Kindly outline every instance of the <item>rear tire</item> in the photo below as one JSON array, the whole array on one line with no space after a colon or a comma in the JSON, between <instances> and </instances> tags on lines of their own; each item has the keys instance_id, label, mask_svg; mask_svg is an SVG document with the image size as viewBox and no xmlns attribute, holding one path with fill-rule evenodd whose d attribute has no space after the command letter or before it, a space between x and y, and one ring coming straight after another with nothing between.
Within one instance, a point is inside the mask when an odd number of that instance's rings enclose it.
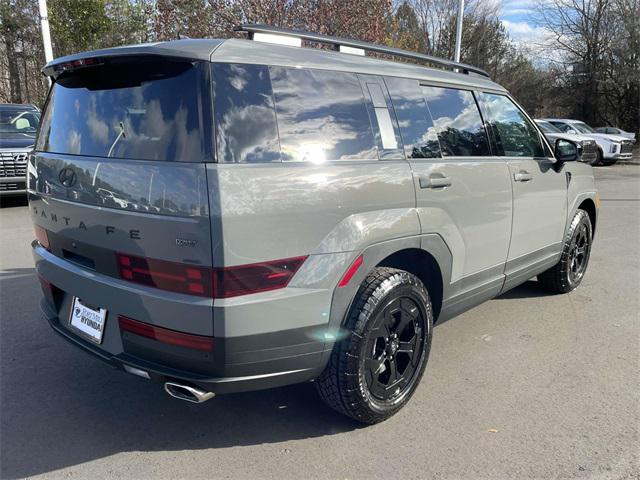
<instances>
[{"instance_id":1,"label":"rear tire","mask_svg":"<svg viewBox=\"0 0 640 480\"><path fill-rule=\"evenodd\" d=\"M593 164L591 165L602 165L603 158L603 154L602 150L598 147L596 150L596 158Z\"/></svg>"},{"instance_id":2,"label":"rear tire","mask_svg":"<svg viewBox=\"0 0 640 480\"><path fill-rule=\"evenodd\" d=\"M407 403L417 387L426 367L431 344L433 321L432 307L427 290L417 277L405 271L386 267L374 269L367 277L359 289L348 315L344 328L348 335L336 343L327 366L315 383L322 399L333 409L362 423L372 424L380 422L395 414Z\"/></svg>"},{"instance_id":3,"label":"rear tire","mask_svg":"<svg viewBox=\"0 0 640 480\"><path fill-rule=\"evenodd\" d=\"M605 166L609 166L613 165L618 161L615 159L605 159L602 151L599 147L597 153L597 158L596 163Z\"/></svg>"},{"instance_id":4,"label":"rear tire","mask_svg":"<svg viewBox=\"0 0 640 480\"><path fill-rule=\"evenodd\" d=\"M563 248L560 260L556 265L538 276L538 281L542 287L554 293L568 293L579 286L585 274L589 260L593 237L593 229L588 213L583 210L577 210L565 237Z\"/></svg>"}]
</instances>

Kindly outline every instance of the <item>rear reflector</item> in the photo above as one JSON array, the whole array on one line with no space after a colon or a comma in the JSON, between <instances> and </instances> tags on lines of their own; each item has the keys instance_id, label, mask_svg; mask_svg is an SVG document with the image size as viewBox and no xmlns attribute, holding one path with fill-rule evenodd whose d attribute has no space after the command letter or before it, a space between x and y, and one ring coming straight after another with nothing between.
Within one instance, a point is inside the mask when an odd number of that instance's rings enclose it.
<instances>
[{"instance_id":1,"label":"rear reflector","mask_svg":"<svg viewBox=\"0 0 640 480\"><path fill-rule=\"evenodd\" d=\"M170 291L181 293L208 297L212 295L211 273L209 268L146 258L118 253L117 254L120 277L129 281Z\"/></svg>"},{"instance_id":2,"label":"rear reflector","mask_svg":"<svg viewBox=\"0 0 640 480\"><path fill-rule=\"evenodd\" d=\"M298 257L253 264L223 268L210 268L140 257L121 253L117 253L117 258L120 277L125 280L169 291L212 298L225 298L278 289L286 287L294 275L305 261L307 256Z\"/></svg>"},{"instance_id":3,"label":"rear reflector","mask_svg":"<svg viewBox=\"0 0 640 480\"><path fill-rule=\"evenodd\" d=\"M214 338L209 336L203 336L184 333L148 324L119 315L118 319L120 330L124 331L155 340L159 342L203 351L212 351L214 344Z\"/></svg>"},{"instance_id":4,"label":"rear reflector","mask_svg":"<svg viewBox=\"0 0 640 480\"><path fill-rule=\"evenodd\" d=\"M286 287L293 276L308 257L306 256L254 264L214 269L213 273L214 293L214 298L228 298L236 296L272 290Z\"/></svg>"},{"instance_id":5,"label":"rear reflector","mask_svg":"<svg viewBox=\"0 0 640 480\"><path fill-rule=\"evenodd\" d=\"M43 228L36 224L34 224L34 229L37 242L43 247L47 250L50 250L50 245L47 231Z\"/></svg>"},{"instance_id":6,"label":"rear reflector","mask_svg":"<svg viewBox=\"0 0 640 480\"><path fill-rule=\"evenodd\" d=\"M362 255L359 255L347 270L338 284L338 287L344 287L349 284L350 281L357 271L362 264L363 263L363 259Z\"/></svg>"}]
</instances>

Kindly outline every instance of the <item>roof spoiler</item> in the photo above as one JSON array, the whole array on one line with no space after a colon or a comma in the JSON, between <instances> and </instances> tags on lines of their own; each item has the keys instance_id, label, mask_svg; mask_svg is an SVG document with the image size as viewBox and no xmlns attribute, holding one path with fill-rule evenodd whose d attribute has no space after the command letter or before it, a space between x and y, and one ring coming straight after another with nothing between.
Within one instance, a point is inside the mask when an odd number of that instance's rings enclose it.
<instances>
[{"instance_id":1,"label":"roof spoiler","mask_svg":"<svg viewBox=\"0 0 640 480\"><path fill-rule=\"evenodd\" d=\"M335 50L363 55L366 51L385 54L415 60L426 62L466 74L473 73L488 77L490 75L484 70L474 66L424 54L387 46L362 41L331 36L298 30L288 29L259 24L244 24L234 28L234 31L248 33L250 39L256 39L256 34L261 35L276 36L293 38L332 45ZM282 42L290 45L290 42Z\"/></svg>"}]
</instances>

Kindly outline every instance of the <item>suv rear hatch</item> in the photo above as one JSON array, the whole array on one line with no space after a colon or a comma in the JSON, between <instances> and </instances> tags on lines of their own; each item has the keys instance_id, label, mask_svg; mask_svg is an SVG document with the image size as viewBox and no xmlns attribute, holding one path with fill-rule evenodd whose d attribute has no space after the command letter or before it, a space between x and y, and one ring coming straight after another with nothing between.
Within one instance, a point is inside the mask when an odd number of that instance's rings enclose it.
<instances>
[{"instance_id":1,"label":"suv rear hatch","mask_svg":"<svg viewBox=\"0 0 640 480\"><path fill-rule=\"evenodd\" d=\"M45 285L46 307L56 329L106 357L136 357L194 371L208 372L212 353L197 347L197 336L213 336L211 281L212 253L205 162L212 157L208 63L153 56L128 56L77 61L59 74L51 90L43 116L35 152L29 159L28 176L30 210L40 245L35 245L36 267ZM86 338L69 324L75 297L97 311L106 309L103 337L99 339ZM161 340L164 329L194 335L194 344L189 344L189 335Z\"/></svg>"}]
</instances>

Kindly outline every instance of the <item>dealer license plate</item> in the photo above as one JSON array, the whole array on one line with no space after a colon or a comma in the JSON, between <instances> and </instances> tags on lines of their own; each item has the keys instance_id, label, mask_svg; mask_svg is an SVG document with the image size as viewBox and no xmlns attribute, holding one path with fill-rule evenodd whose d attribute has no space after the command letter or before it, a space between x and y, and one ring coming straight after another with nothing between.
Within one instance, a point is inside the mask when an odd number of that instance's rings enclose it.
<instances>
[{"instance_id":1,"label":"dealer license plate","mask_svg":"<svg viewBox=\"0 0 640 480\"><path fill-rule=\"evenodd\" d=\"M72 305L69 323L71 327L95 343L100 344L102 340L106 318L107 310L102 308L95 309L86 305L78 298L74 297Z\"/></svg>"}]
</instances>

